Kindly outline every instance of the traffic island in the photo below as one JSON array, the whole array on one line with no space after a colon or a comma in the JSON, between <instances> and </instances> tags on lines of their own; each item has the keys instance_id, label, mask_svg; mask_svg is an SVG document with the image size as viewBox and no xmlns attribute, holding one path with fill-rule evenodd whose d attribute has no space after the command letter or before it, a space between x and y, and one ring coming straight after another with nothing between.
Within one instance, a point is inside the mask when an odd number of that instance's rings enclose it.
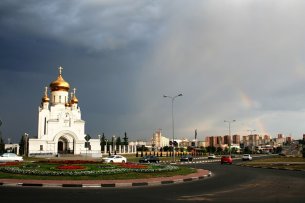
<instances>
[{"instance_id":1,"label":"traffic island","mask_svg":"<svg viewBox=\"0 0 305 203\"><path fill-rule=\"evenodd\" d=\"M31 162L13 162L0 164L0 185L5 186L20 186L65 187L116 187L139 186L158 185L192 181L206 177L211 176L211 172L206 170L200 170L183 166L180 166L168 164L141 164L129 162L130 163L106 163L94 161L82 160L43 160L45 161Z\"/></svg>"},{"instance_id":2,"label":"traffic island","mask_svg":"<svg viewBox=\"0 0 305 203\"><path fill-rule=\"evenodd\" d=\"M144 179L135 179L113 180L36 180L14 179L0 179L0 186L12 186L33 187L62 187L93 188L108 188L135 187L152 186L173 184L182 183L192 181L201 180L206 178L212 176L211 171L201 169L197 169L196 173L192 173L187 175L178 175L170 177L160 177Z\"/></svg>"}]
</instances>

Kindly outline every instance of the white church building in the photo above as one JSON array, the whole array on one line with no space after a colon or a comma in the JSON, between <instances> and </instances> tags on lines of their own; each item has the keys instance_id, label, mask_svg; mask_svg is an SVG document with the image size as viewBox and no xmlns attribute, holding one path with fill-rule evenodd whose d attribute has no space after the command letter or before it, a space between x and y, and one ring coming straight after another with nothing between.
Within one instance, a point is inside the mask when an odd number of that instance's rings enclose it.
<instances>
[{"instance_id":1,"label":"white church building","mask_svg":"<svg viewBox=\"0 0 305 203\"><path fill-rule=\"evenodd\" d=\"M81 113L78 100L75 93L76 89L74 88L69 97L69 93L70 87L69 83L64 80L62 76L63 67L59 67L59 74L56 80L50 83L50 97L49 99L48 87L45 87L45 90L39 110L38 121L38 134L37 138L30 138L29 141L28 152L29 156L46 155L71 154L78 155L84 154L101 155L100 139L90 139L88 144L85 139L86 136L85 131L85 122L81 117Z\"/></svg>"}]
</instances>

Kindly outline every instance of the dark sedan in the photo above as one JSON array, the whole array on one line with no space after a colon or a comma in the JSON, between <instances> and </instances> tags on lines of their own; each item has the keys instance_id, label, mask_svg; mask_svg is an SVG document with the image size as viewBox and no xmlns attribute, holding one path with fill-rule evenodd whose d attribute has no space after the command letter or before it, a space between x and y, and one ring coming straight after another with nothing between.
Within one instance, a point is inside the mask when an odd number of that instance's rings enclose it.
<instances>
[{"instance_id":1,"label":"dark sedan","mask_svg":"<svg viewBox=\"0 0 305 203\"><path fill-rule=\"evenodd\" d=\"M181 162L186 161L192 161L193 159L194 158L190 155L184 155L182 156L181 156L180 160Z\"/></svg>"},{"instance_id":2,"label":"dark sedan","mask_svg":"<svg viewBox=\"0 0 305 203\"><path fill-rule=\"evenodd\" d=\"M160 161L160 159L158 157L154 156L145 156L139 159L140 164L141 163L159 163Z\"/></svg>"}]
</instances>

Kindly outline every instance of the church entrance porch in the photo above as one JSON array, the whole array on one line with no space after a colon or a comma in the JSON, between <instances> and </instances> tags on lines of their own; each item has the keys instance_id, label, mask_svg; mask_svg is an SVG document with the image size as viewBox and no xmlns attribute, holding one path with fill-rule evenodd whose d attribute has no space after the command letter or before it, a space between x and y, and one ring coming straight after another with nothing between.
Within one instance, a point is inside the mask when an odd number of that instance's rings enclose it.
<instances>
[{"instance_id":1,"label":"church entrance porch","mask_svg":"<svg viewBox=\"0 0 305 203\"><path fill-rule=\"evenodd\" d=\"M70 138L63 136L58 139L57 150L57 152L60 154L74 154L74 142L73 138L68 139Z\"/></svg>"}]
</instances>

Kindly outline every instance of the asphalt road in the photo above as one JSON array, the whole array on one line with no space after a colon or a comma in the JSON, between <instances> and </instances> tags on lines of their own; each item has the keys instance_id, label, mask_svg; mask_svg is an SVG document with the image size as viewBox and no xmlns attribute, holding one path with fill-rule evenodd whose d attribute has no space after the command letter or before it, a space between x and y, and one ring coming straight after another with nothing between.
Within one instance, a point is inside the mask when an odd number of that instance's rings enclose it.
<instances>
[{"instance_id":1,"label":"asphalt road","mask_svg":"<svg viewBox=\"0 0 305 203\"><path fill-rule=\"evenodd\" d=\"M193 165L193 167L208 169L213 172L213 177L208 178L196 181L178 184L144 187L120 188L101 188L97 189L71 188L51 188L29 187L0 187L0 198L1 202L33 202L37 203L41 202L45 203L52 202L60 203L62 202L66 203L113 202L141 202L145 203L152 202L156 203L171 202L266 202L283 202L287 203L300 202L305 202L305 172L265 169L250 168L233 165L220 165L218 162L213 164L201 164Z\"/></svg>"}]
</instances>

